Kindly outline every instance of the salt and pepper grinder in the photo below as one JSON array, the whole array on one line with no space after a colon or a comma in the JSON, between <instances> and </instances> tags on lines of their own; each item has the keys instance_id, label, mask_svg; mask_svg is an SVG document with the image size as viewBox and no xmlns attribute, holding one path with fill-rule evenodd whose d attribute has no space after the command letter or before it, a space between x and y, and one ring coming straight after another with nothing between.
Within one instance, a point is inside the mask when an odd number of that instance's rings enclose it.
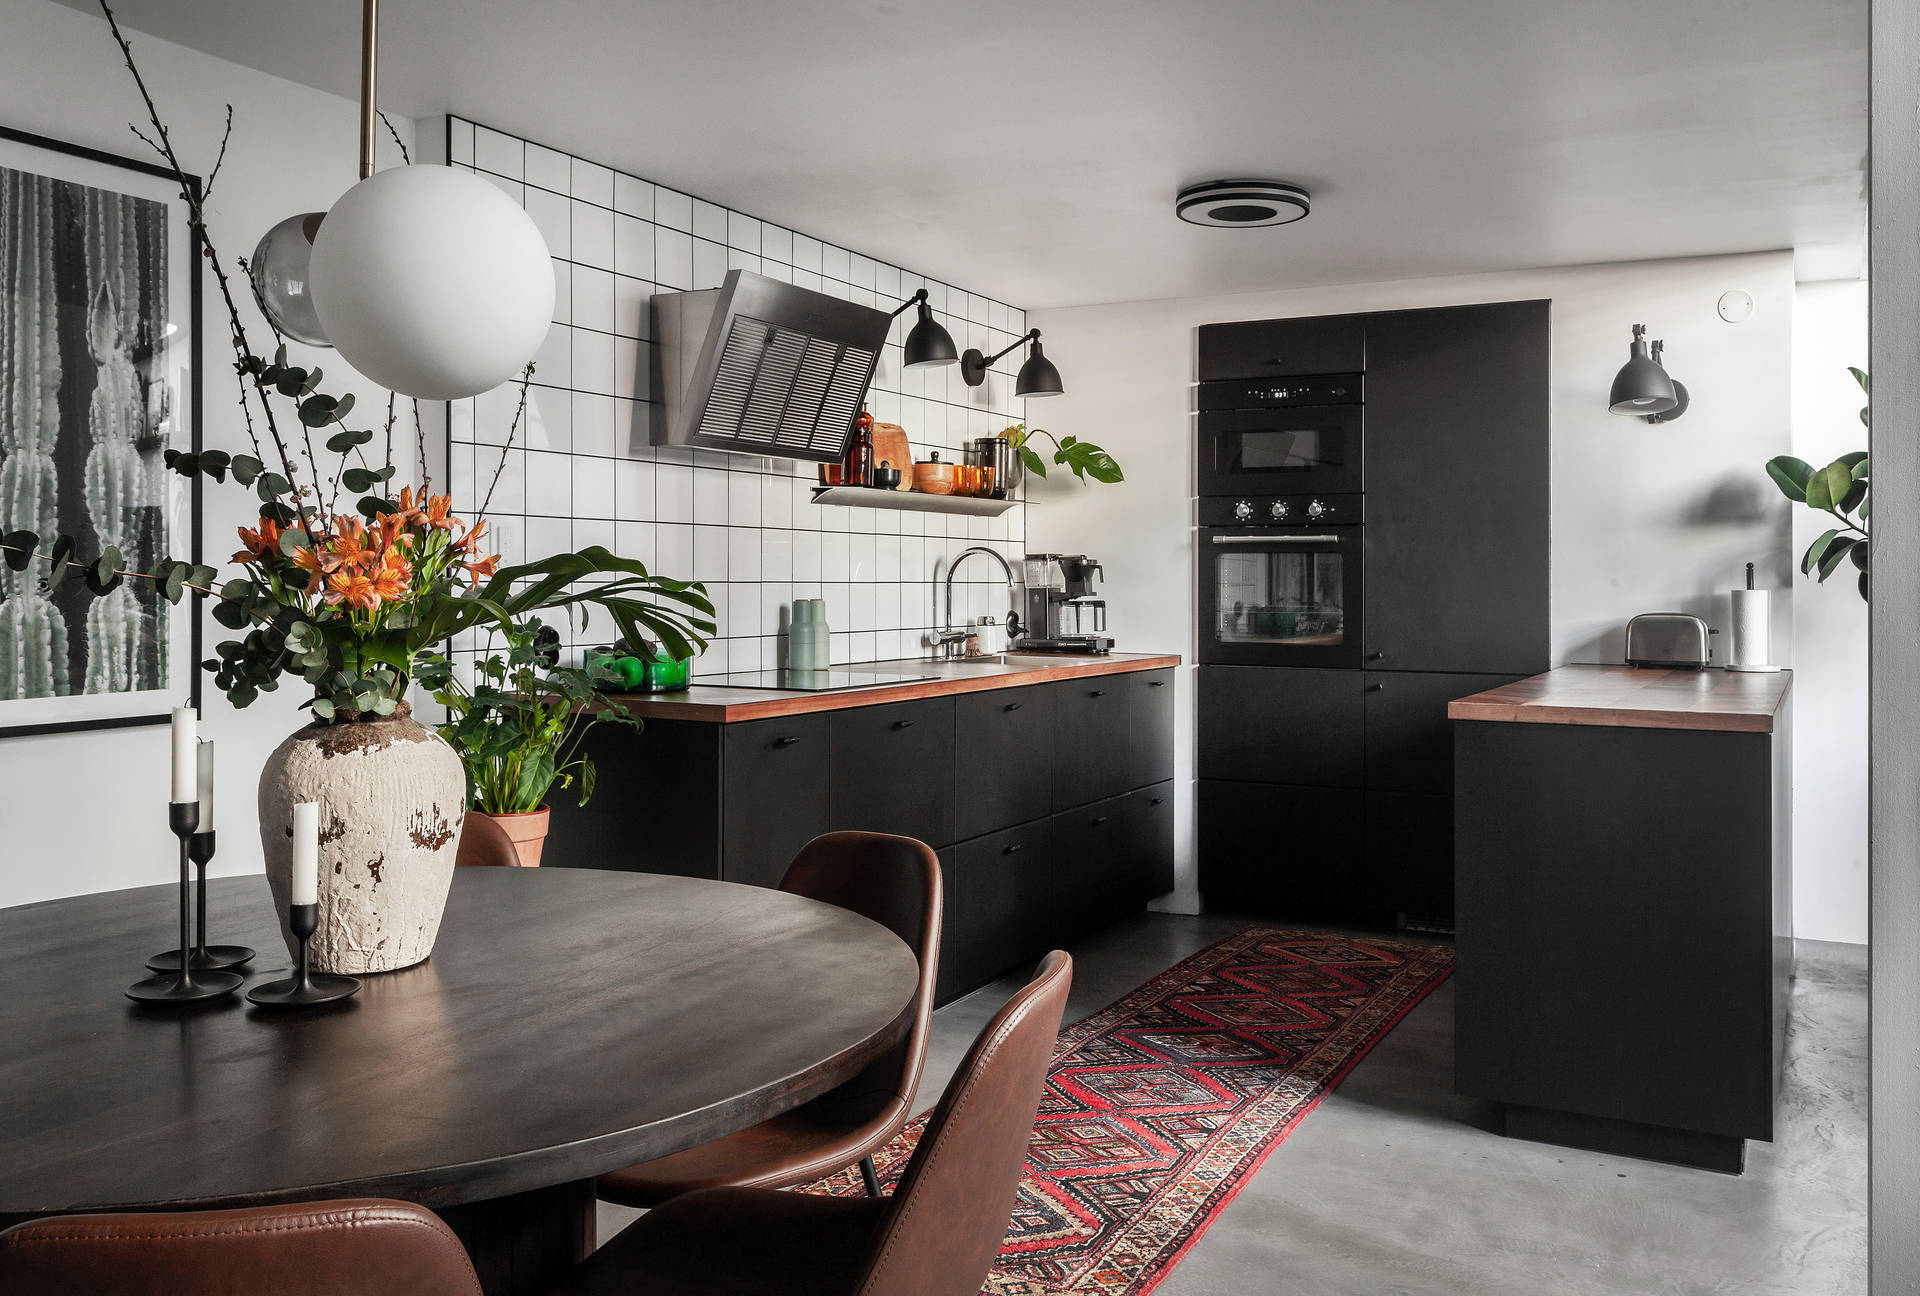
<instances>
[{"instance_id":1,"label":"salt and pepper grinder","mask_svg":"<svg viewBox=\"0 0 1920 1296\"><path fill-rule=\"evenodd\" d=\"M189 882L190 840L200 825L199 772L197 717L190 708L175 708L172 718L172 792L169 808L169 827L179 843L179 951L192 949L191 899ZM196 970L190 958L172 970L160 972L128 987L125 994L137 1002L159 1004L196 1002L223 997L239 987L244 978L226 970Z\"/></svg>"}]
</instances>

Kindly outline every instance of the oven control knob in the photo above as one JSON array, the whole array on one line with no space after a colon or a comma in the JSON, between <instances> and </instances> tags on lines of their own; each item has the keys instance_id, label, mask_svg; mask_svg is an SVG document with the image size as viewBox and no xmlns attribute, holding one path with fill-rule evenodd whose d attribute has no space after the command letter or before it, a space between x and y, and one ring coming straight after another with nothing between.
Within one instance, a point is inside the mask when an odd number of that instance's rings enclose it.
<instances>
[{"instance_id":1,"label":"oven control knob","mask_svg":"<svg viewBox=\"0 0 1920 1296\"><path fill-rule=\"evenodd\" d=\"M1234 504L1233 511L1235 518L1240 521L1248 521L1252 519L1254 511L1251 501L1241 499Z\"/></svg>"},{"instance_id":2,"label":"oven control knob","mask_svg":"<svg viewBox=\"0 0 1920 1296\"><path fill-rule=\"evenodd\" d=\"M1269 512L1271 517L1274 521L1284 521L1290 514L1290 506L1282 501L1276 501L1271 504Z\"/></svg>"},{"instance_id":3,"label":"oven control knob","mask_svg":"<svg viewBox=\"0 0 1920 1296\"><path fill-rule=\"evenodd\" d=\"M1331 511L1329 506L1316 498L1310 502L1306 511L1309 519L1317 521Z\"/></svg>"}]
</instances>

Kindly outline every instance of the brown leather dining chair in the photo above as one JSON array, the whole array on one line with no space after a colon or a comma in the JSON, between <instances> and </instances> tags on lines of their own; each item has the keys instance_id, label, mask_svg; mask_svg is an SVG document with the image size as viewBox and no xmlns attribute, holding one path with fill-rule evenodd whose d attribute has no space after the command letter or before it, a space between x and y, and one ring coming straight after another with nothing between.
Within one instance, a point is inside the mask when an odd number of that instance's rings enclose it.
<instances>
[{"instance_id":1,"label":"brown leather dining chair","mask_svg":"<svg viewBox=\"0 0 1920 1296\"><path fill-rule=\"evenodd\" d=\"M245 1209L192 1212L56 1216L17 1225L0 1234L0 1293L9 1296L262 1296L480 1296L481 1289L465 1250L444 1223L423 1207L398 1201L359 1199Z\"/></svg>"},{"instance_id":2,"label":"brown leather dining chair","mask_svg":"<svg viewBox=\"0 0 1920 1296\"><path fill-rule=\"evenodd\" d=\"M937 857L927 845L909 837L867 832L832 832L812 839L795 857L780 885L784 891L852 910L892 930L914 951L920 966L908 1035L857 1076L808 1103L743 1131L599 1178L598 1197L624 1206L650 1208L688 1192L721 1186L773 1188L801 1185L859 1162L870 1195L880 1195L870 1156L904 1127L924 1063L930 1030L942 921L942 883Z\"/></svg>"},{"instance_id":3,"label":"brown leather dining chair","mask_svg":"<svg viewBox=\"0 0 1920 1296\"><path fill-rule=\"evenodd\" d=\"M492 818L469 812L464 818L456 854L455 866L520 866L521 862L516 846L506 830Z\"/></svg>"},{"instance_id":4,"label":"brown leather dining chair","mask_svg":"<svg viewBox=\"0 0 1920 1296\"><path fill-rule=\"evenodd\" d=\"M1071 959L1057 950L1044 959L1035 978L1005 1005L976 1040L930 1119L892 1198L832 1197L749 1188L720 1188L683 1195L639 1218L588 1259L556 1296L956 1296L977 1296L1004 1239L1071 981Z\"/></svg>"}]
</instances>

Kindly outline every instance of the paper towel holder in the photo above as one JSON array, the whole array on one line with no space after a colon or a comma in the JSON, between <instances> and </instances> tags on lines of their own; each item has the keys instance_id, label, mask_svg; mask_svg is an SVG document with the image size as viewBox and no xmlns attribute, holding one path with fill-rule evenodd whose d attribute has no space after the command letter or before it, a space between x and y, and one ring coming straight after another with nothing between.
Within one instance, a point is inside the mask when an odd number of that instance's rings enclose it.
<instances>
[{"instance_id":1,"label":"paper towel holder","mask_svg":"<svg viewBox=\"0 0 1920 1296\"><path fill-rule=\"evenodd\" d=\"M1746 587L1730 592L1731 644L1727 669L1734 672L1751 673L1778 673L1784 668L1771 662L1771 632L1770 591L1756 589L1754 562L1746 563ZM1750 662L1745 659L1751 656L1760 657L1760 661Z\"/></svg>"}]
</instances>

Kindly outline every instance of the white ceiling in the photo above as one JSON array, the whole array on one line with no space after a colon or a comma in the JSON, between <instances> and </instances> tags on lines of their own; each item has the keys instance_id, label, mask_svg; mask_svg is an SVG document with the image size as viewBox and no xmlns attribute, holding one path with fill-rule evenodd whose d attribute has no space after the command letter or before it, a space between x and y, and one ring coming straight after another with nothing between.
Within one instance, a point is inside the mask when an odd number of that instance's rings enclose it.
<instances>
[{"instance_id":1,"label":"white ceiling","mask_svg":"<svg viewBox=\"0 0 1920 1296\"><path fill-rule=\"evenodd\" d=\"M383 6L381 106L418 118L453 111L1028 307L1790 247L1804 279L1861 273L1867 104L1867 0L715 0L637 4L616 0L390 0ZM360 5L348 0L120 0L125 25L313 86L357 97ZM1208 230L1178 223L1170 205L1180 185L1221 175L1272 175L1308 185L1316 208L1305 223L1268 230Z\"/></svg>"}]
</instances>

